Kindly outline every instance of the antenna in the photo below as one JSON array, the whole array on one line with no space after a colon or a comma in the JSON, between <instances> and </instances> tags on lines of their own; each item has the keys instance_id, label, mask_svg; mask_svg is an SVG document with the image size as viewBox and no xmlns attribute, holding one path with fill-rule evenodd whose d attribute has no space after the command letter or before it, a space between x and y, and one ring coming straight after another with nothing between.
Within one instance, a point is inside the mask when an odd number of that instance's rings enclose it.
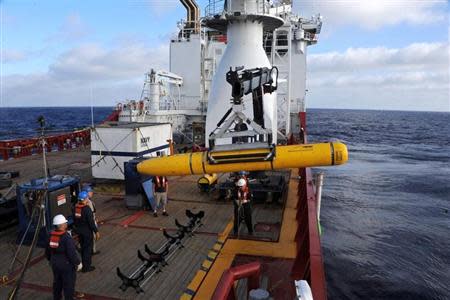
<instances>
[{"instance_id":1,"label":"antenna","mask_svg":"<svg viewBox=\"0 0 450 300\"><path fill-rule=\"evenodd\" d=\"M90 95L91 111L91 127L94 128L94 116L93 99L93 88L91 84L90 91Z\"/></svg>"}]
</instances>

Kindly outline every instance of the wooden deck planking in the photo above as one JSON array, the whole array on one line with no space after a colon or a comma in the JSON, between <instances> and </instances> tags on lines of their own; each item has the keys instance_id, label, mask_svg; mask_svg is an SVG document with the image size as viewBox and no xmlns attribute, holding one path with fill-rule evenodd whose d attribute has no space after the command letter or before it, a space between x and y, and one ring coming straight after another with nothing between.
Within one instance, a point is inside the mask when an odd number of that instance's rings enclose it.
<instances>
[{"instance_id":1,"label":"wooden deck planking","mask_svg":"<svg viewBox=\"0 0 450 300\"><path fill-rule=\"evenodd\" d=\"M128 274L140 264L137 254L137 249L143 250L143 245L147 242L152 250L157 250L165 241L162 233L118 226L106 226L103 230L103 237L98 243L101 254L93 257L93 265L97 266L94 272L85 274L78 272L76 290L85 293L124 299L173 299L174 295L180 296L185 287L200 266L206 255L208 249L212 247L216 239L214 236L196 235L185 240L185 248L178 251L165 269L154 278L150 280L144 288L147 291L151 291L153 286L158 288L154 292L137 295L133 288L123 292L118 288L121 283L116 274L115 269L118 265L126 275ZM28 269L24 282L50 287L52 283L52 275L46 259ZM37 253L42 253L43 249L39 249ZM42 294L34 291L38 295Z\"/></svg>"},{"instance_id":2,"label":"wooden deck planking","mask_svg":"<svg viewBox=\"0 0 450 300\"><path fill-rule=\"evenodd\" d=\"M187 241L184 249L179 250L172 261L159 276L147 283L146 289L150 291L149 287L159 287L152 295L152 299L178 299L181 295L187 285L200 267L203 260L205 259L207 251L214 243L216 239L215 237L203 236L198 235ZM142 299L147 299L144 297L138 297Z\"/></svg>"},{"instance_id":3,"label":"wooden deck planking","mask_svg":"<svg viewBox=\"0 0 450 300\"><path fill-rule=\"evenodd\" d=\"M86 180L91 177L90 160L90 152L86 150L77 150L73 150L61 152L54 152L48 153L47 158L48 164L51 174L56 175L56 174L75 175L80 176L81 180ZM13 159L6 161L0 161L0 171L19 171L21 175L17 178L14 178L13 181L20 184L29 181L30 179L42 177L44 176L42 160L42 155L32 155L34 156L29 156L18 159ZM2 189L0 192L4 192L8 189Z\"/></svg>"},{"instance_id":4,"label":"wooden deck planking","mask_svg":"<svg viewBox=\"0 0 450 300\"><path fill-rule=\"evenodd\" d=\"M217 193L200 193L196 183L199 176L169 177L169 198L168 211L171 216L154 218L149 211L130 224L127 228L117 225L137 212L126 208L123 200L117 200L122 194L103 192L96 194L94 199L98 209L97 216L100 221L106 221L100 227L102 238L97 244L101 254L93 257L93 264L97 269L93 272L85 274L78 273L76 289L85 293L122 299L177 299L194 276L217 238L214 233L222 231L233 215L233 206L231 202L217 201ZM138 296L133 289L129 289L124 293L118 288L121 283L115 271L117 265L127 275L140 264L137 254L138 249L142 249L147 242L152 250L157 250L165 240L158 228L176 229L174 222L175 217L183 224L187 222L184 209L190 209L195 212L205 210L204 226L199 229L200 233L186 240L184 249L180 250L162 273L150 280L144 288L147 292ZM49 162L53 174L80 174L83 181L91 180L90 169L83 169L90 161L90 154L87 150L49 153ZM34 156L0 163L1 170L18 170L22 173L18 182L27 181L32 178L41 176L41 157ZM49 288L52 284L52 275L46 259L29 268L25 282ZM276 207L272 205L258 204L253 207L253 223L281 221L283 206ZM20 299L51 299L51 293L24 288L20 293ZM8 245L3 235L0 239L0 251L8 253ZM10 259L4 259L0 264L0 271L5 272ZM0 287L0 297L2 300L10 288ZM41 250L37 250L35 256L42 254ZM223 175L219 180L225 180ZM152 287L157 288L150 292ZM273 233L270 238L274 239Z\"/></svg>"},{"instance_id":5,"label":"wooden deck planking","mask_svg":"<svg viewBox=\"0 0 450 300\"><path fill-rule=\"evenodd\" d=\"M124 195L105 192L96 193L94 198L97 208L97 216L100 221L100 230L102 237L96 246L102 253L93 257L93 264L97 269L89 274L78 273L76 287L77 291L94 295L123 299L173 299L181 295L187 284L195 274L217 238L213 233L221 231L228 221L232 213L232 205L221 205L219 210L208 194L200 194L196 185L197 177L185 177L171 178L171 185L169 193L169 199L172 193L179 198L170 202L168 210L171 216L154 218L149 211L126 227L118 225L137 212L126 208L123 199L117 198ZM182 223L186 223L185 209L190 209L195 212L205 210L204 226L199 229L209 233L200 233L191 238L185 239L185 248L178 252L165 270L149 281L144 289L149 290L152 286L157 287L154 292L137 295L132 288L123 293L119 288L121 283L116 274L116 266L120 267L124 274L128 275L141 263L136 254L138 249L143 250L146 242L152 250L156 250L166 241L159 228L177 229L174 223L175 216ZM24 282L31 286L20 289L19 299L51 299L52 273L45 258L28 269ZM53 174L68 174L72 168L78 173L90 160L88 152L70 151L70 152L49 153L49 162ZM21 175L16 182L20 183L28 181L32 178L41 176L40 167L40 157L34 156L1 163L1 168L7 170L19 170ZM0 246L4 259L0 263L1 274L6 274L9 263L14 253L16 232L13 230L1 236ZM0 298L5 298L12 286L1 286L0 291ZM34 258L43 255L43 249L35 249ZM83 180L90 180L90 174L84 174Z\"/></svg>"},{"instance_id":6,"label":"wooden deck planking","mask_svg":"<svg viewBox=\"0 0 450 300\"><path fill-rule=\"evenodd\" d=\"M202 221L204 225L199 230L213 233L217 233L222 230L224 226L232 216L232 205L214 205L214 203L195 203L174 201L170 201L167 208L169 215L168 217L163 217L160 211L157 218L153 217L153 213L149 212L131 224L138 226L153 226L157 227L175 229L175 218L182 224L185 224L189 221L185 214L185 210L189 209L195 213L199 212L201 210L205 211L205 216Z\"/></svg>"}]
</instances>

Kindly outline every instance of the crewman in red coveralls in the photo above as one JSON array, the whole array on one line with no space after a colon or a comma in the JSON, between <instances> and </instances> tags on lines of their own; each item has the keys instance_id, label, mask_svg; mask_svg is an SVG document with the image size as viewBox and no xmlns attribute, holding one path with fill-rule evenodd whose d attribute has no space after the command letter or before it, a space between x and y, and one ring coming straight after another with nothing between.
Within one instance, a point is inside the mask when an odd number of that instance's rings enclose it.
<instances>
[{"instance_id":1,"label":"crewman in red coveralls","mask_svg":"<svg viewBox=\"0 0 450 300\"><path fill-rule=\"evenodd\" d=\"M76 252L75 242L67 231L67 220L63 215L59 214L53 218L53 225L57 228L51 232L48 246L46 249L46 256L50 263L54 275L53 290L53 299L57 300L62 299L62 293L64 290L64 298L72 300L74 296L76 276L76 271L80 271L82 268L82 264Z\"/></svg>"}]
</instances>

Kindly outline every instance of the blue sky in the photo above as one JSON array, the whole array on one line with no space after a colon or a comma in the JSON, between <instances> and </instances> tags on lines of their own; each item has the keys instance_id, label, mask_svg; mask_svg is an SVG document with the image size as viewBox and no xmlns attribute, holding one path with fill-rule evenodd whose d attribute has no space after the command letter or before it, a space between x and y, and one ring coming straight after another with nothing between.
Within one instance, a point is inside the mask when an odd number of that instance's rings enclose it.
<instances>
[{"instance_id":1,"label":"blue sky","mask_svg":"<svg viewBox=\"0 0 450 300\"><path fill-rule=\"evenodd\" d=\"M23 61L22 65L16 64L11 68L6 68L6 74L24 71L36 71L45 69L59 54L81 44L88 43L99 43L108 46L121 41L125 42L129 39L141 41L149 45L161 43L169 32L176 30L176 22L185 16L181 8L171 9L173 5L164 4L164 1L159 1L154 4L143 1L126 1L121 5L111 5L111 1L67 1L45 0L36 1L18 0L2 0L3 11L6 21L3 30L3 47L7 49L15 49L29 53L39 53L32 61ZM165 10L171 13L167 15L162 15Z\"/></svg>"},{"instance_id":2,"label":"blue sky","mask_svg":"<svg viewBox=\"0 0 450 300\"><path fill-rule=\"evenodd\" d=\"M2 106L51 105L90 105L88 86L95 89L96 104L113 105L124 98L132 98L139 94L144 73L152 67L168 68L168 38L177 31L176 22L185 17L185 12L181 4L174 0L85 1L27 0L1 0L2 23ZM324 27L318 44L310 48L308 64L310 94L308 100L308 107L434 110L450 111L449 96L449 60L448 56L449 30L449 9L447 1L423 0L302 0L297 3L305 17L312 13L321 12L324 18ZM360 56L368 54L373 61L373 65L359 62ZM342 84L329 85L337 76ZM416 90L409 88L415 81L420 83ZM208 1L198 1L202 11ZM383 99L372 98L374 92ZM400 83L393 87L392 80ZM379 93L373 89L378 86Z\"/></svg>"}]
</instances>

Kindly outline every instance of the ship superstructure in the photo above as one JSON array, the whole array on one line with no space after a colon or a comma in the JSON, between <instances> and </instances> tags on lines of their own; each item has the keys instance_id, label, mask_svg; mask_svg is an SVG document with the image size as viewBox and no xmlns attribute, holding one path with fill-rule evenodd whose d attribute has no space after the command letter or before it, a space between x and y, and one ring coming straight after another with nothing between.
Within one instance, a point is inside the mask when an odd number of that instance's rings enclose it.
<instances>
[{"instance_id":1,"label":"ship superstructure","mask_svg":"<svg viewBox=\"0 0 450 300\"><path fill-rule=\"evenodd\" d=\"M215 92L211 95L213 78L218 71L223 78L231 63L236 67L240 64L250 68L253 60L255 66L262 67L260 61L264 60L264 64L277 67L279 71L278 90L272 104L276 109L273 127L281 140L287 139L290 133L299 131L298 113L304 111L307 46L317 43L322 24L320 15L308 19L302 18L293 10L291 1L271 1L255 0L252 7L232 7L236 1L221 1L213 0L205 7L204 16L200 18L200 10L194 1L181 1L187 10L187 18L178 23L179 32L170 40L170 54L169 71L153 70L145 74L144 86L139 100L128 100L117 106L119 121L172 123L176 142L203 144L205 137L197 133L207 131L206 114L210 97L219 97ZM233 52L233 33L227 31L227 24L240 18L234 14L254 16L255 26L261 29L251 29L236 40L237 48L242 54L233 54L233 62L224 63L219 71L222 58L228 47L228 53ZM255 52L246 52L239 48L244 43L250 47L257 46L259 55L255 57ZM226 85L221 95L227 93L228 89Z\"/></svg>"}]
</instances>

